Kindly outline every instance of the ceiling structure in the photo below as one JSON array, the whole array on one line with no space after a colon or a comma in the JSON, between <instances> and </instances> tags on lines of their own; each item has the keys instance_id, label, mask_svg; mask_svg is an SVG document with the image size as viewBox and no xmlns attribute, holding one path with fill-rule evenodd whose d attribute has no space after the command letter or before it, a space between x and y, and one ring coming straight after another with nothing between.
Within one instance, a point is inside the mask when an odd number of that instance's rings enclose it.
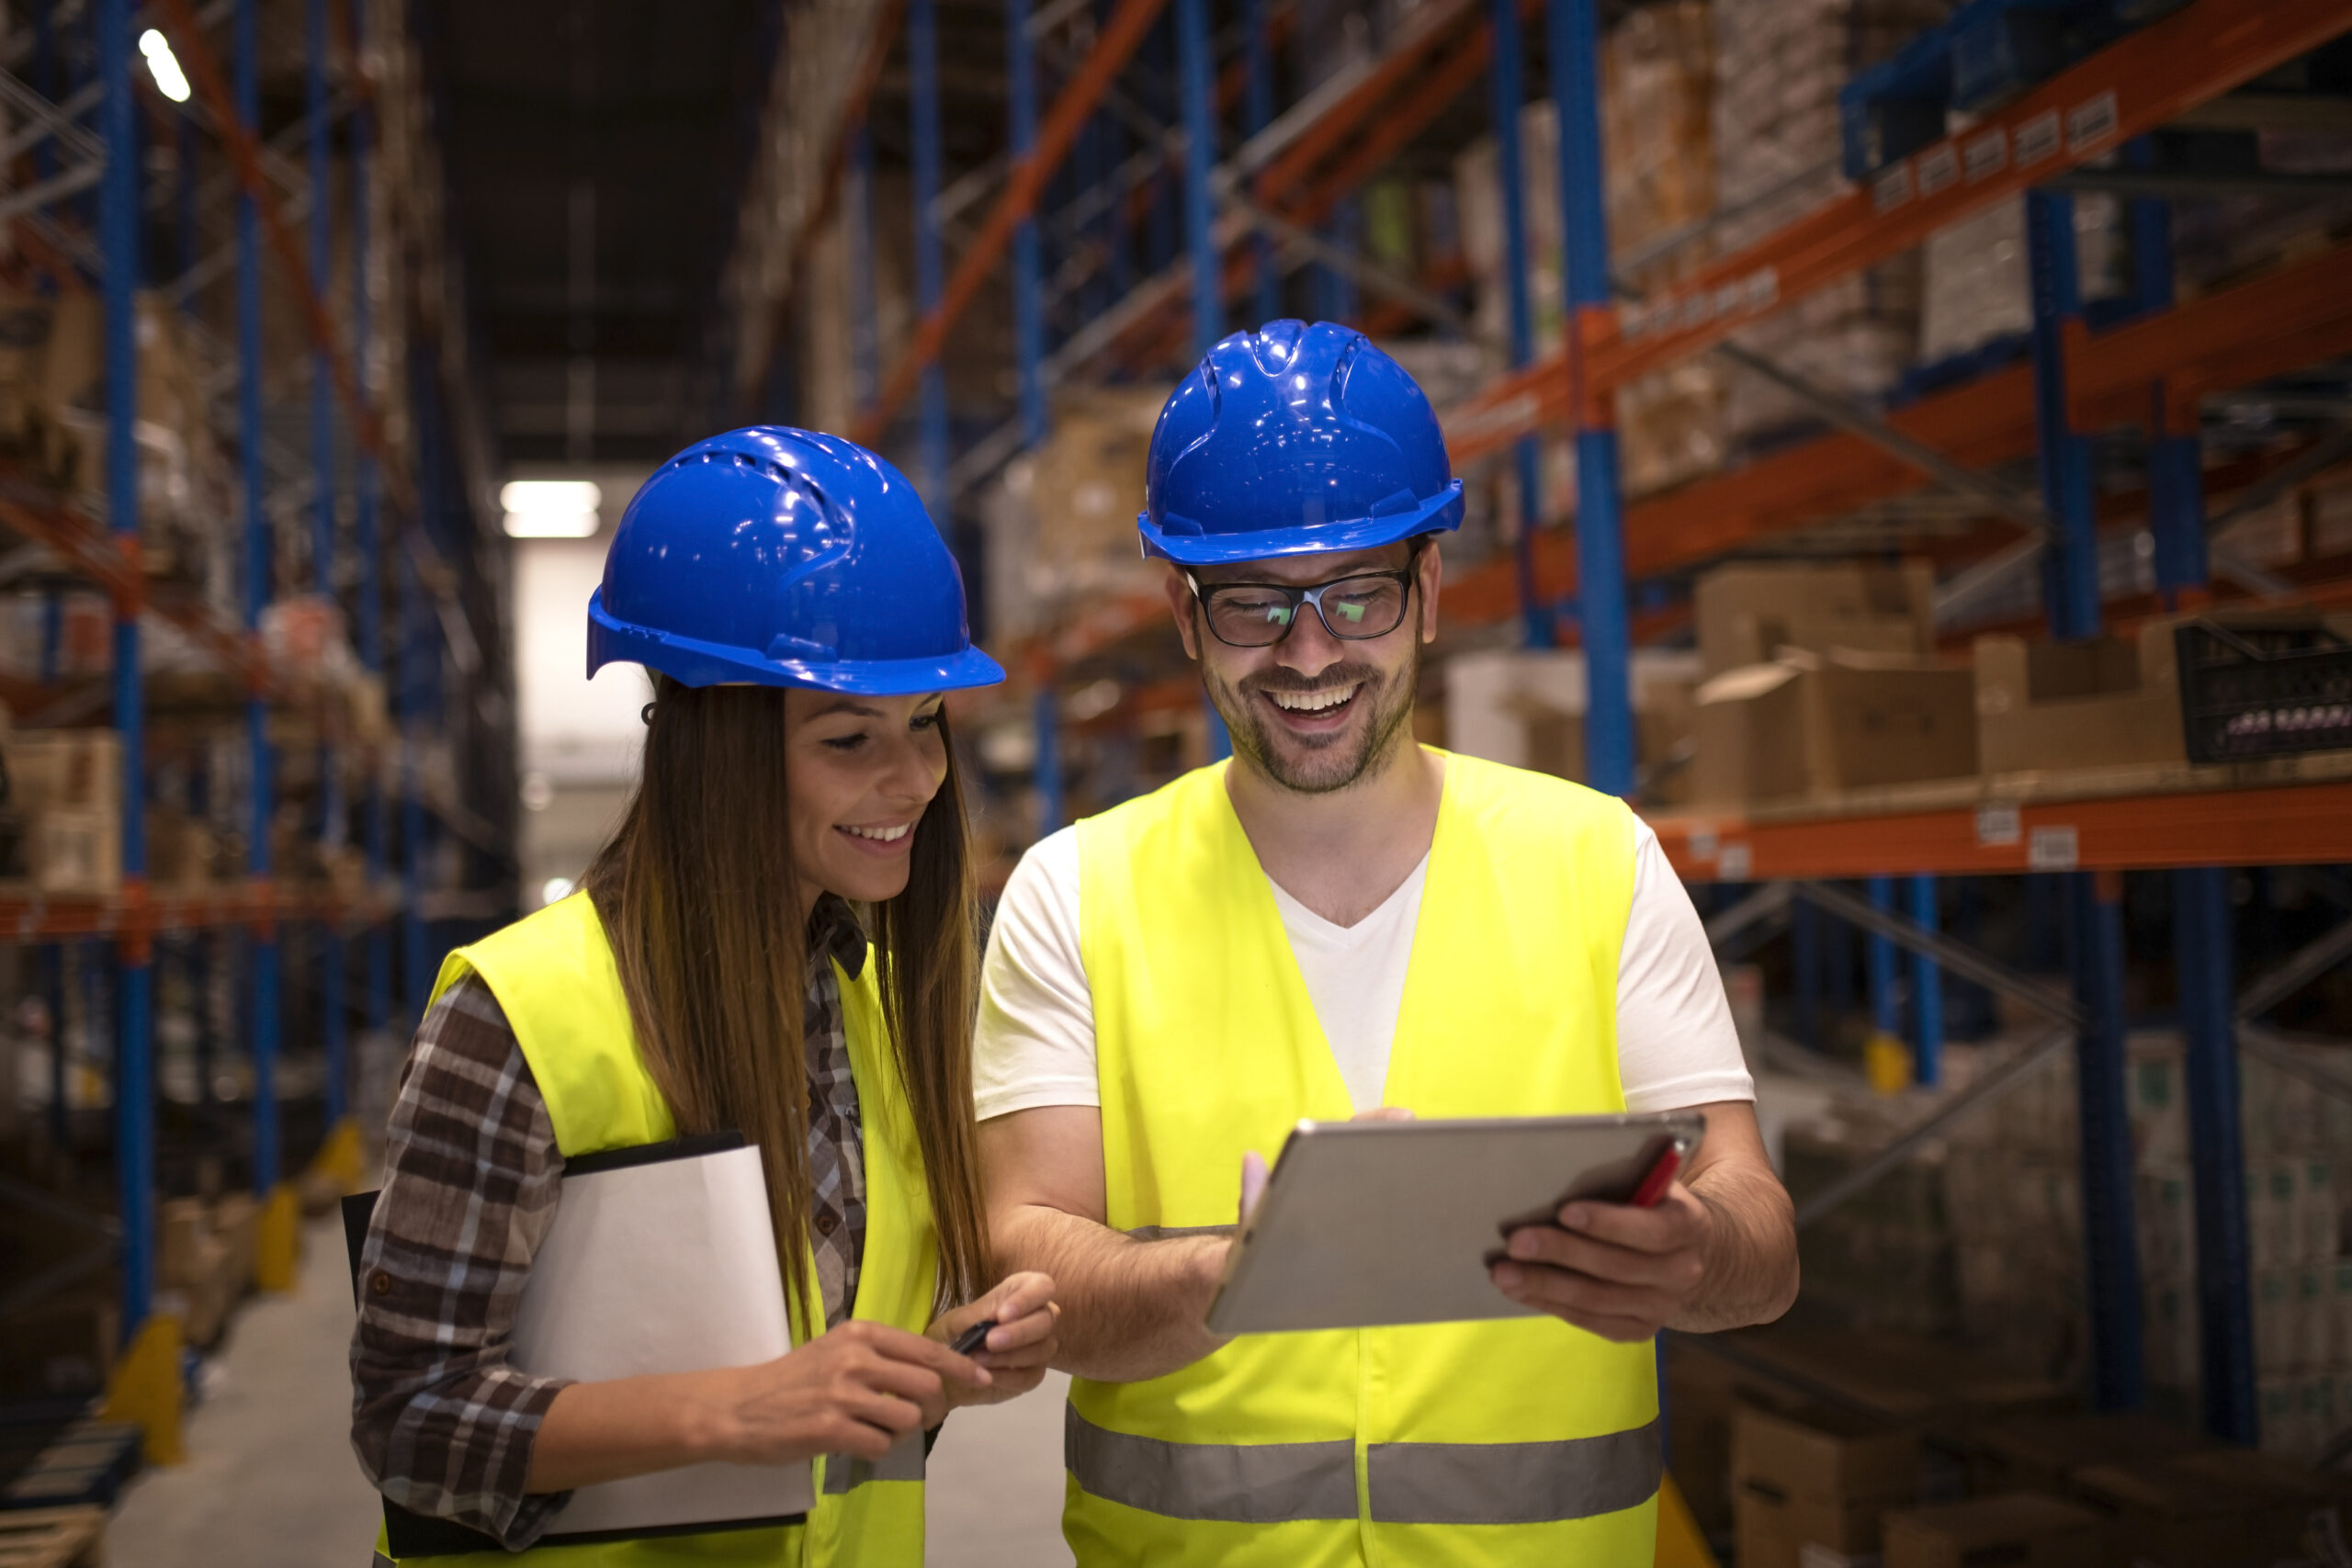
<instances>
[{"instance_id":1,"label":"ceiling structure","mask_svg":"<svg viewBox=\"0 0 2352 1568\"><path fill-rule=\"evenodd\" d=\"M718 287L782 14L782 0L424 0L417 8L479 348L489 373L488 420L502 468L652 463L728 419L706 349L718 330Z\"/></svg>"}]
</instances>

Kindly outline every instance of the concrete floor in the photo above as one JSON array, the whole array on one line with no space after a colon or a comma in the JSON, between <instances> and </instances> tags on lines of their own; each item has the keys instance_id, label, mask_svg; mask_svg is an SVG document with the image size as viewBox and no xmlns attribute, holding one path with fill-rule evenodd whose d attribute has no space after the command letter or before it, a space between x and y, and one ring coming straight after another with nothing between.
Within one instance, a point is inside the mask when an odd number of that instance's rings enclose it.
<instances>
[{"instance_id":1,"label":"concrete floor","mask_svg":"<svg viewBox=\"0 0 2352 1568\"><path fill-rule=\"evenodd\" d=\"M347 1440L349 1390L345 1354L353 1313L340 1226L331 1221L311 1228L300 1288L289 1296L250 1300L233 1321L225 1346L208 1370L208 1396L187 1421L187 1462L141 1474L127 1488L109 1526L108 1563L122 1568L365 1568L378 1527L377 1497L359 1474ZM1072 1561L1060 1537L1062 1380L1057 1376L1035 1394L1002 1406L957 1412L930 1461L930 1568L1048 1568Z\"/></svg>"}]
</instances>

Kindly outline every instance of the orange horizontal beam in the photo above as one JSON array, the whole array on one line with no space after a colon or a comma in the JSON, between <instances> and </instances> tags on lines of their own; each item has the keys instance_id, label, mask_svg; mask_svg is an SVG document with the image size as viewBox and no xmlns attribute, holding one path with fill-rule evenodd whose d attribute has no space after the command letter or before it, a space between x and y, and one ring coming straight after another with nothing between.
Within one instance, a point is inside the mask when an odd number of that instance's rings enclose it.
<instances>
[{"instance_id":1,"label":"orange horizontal beam","mask_svg":"<svg viewBox=\"0 0 2352 1568\"><path fill-rule=\"evenodd\" d=\"M2068 363L2079 425L2086 430L2146 420L2151 379L2165 363L2165 345L2177 341L2192 350L2177 383L2202 395L2259 381L2347 352L2334 345L2352 329L2352 292L2341 281L2352 269L2352 244L2345 244L2254 280L2076 343ZM1928 476L1856 434L1836 433L1627 506L1624 538L1628 574L1647 577L1707 559L1877 501L1928 489ZM1981 468L2032 454L2036 442L2030 367L2019 364L1928 397L1887 416L1889 424L1968 467ZM1512 564L1500 558L1474 570L1448 590L1448 612L1476 625L1518 612ZM1569 529L1546 529L1537 537L1535 566L1539 594L1556 599L1575 587L1575 543Z\"/></svg>"},{"instance_id":2,"label":"orange horizontal beam","mask_svg":"<svg viewBox=\"0 0 2352 1568\"><path fill-rule=\"evenodd\" d=\"M869 446L876 444L928 366L936 361L951 331L1011 243L1018 224L1032 214L1044 186L1067 155L1077 134L1159 16L1166 0L1124 0L1103 27L1083 63L1049 108L1029 155L1015 164L974 241L959 257L935 307L924 316L909 348L885 381L875 401L860 413L852 429L852 439Z\"/></svg>"},{"instance_id":3,"label":"orange horizontal beam","mask_svg":"<svg viewBox=\"0 0 2352 1568\"><path fill-rule=\"evenodd\" d=\"M2352 859L2352 783L2324 784L2023 804L2014 807L2015 823L1973 807L1756 823L1732 817L1655 816L1648 818L1679 874L1689 880L1717 880L1729 854L1734 880L1810 879L1897 874L2007 874L2042 869L2141 870L2195 865L2229 866L2341 863ZM2051 858L2071 842L2071 868ZM2034 864L2037 840L2045 859Z\"/></svg>"},{"instance_id":4,"label":"orange horizontal beam","mask_svg":"<svg viewBox=\"0 0 2352 1568\"><path fill-rule=\"evenodd\" d=\"M1252 176L1252 188L1260 203L1276 204L1310 176L1327 156L1340 148L1360 126L1391 110L1426 54L1445 41L1480 9L1476 0L1451 0L1432 11L1351 89ZM1542 0L1522 0L1522 11L1539 7Z\"/></svg>"},{"instance_id":5,"label":"orange horizontal beam","mask_svg":"<svg viewBox=\"0 0 2352 1568\"><path fill-rule=\"evenodd\" d=\"M1689 357L1786 303L1921 243L1929 234L2150 130L2352 28L2352 11L2340 0L2195 0L2194 4L2121 39L1968 129L1913 155L1750 247L1704 266L1669 291L1608 314L1586 346L1586 371L1595 397ZM1456 423L1488 451L1565 412L1566 346L1560 354L1498 383L1458 412Z\"/></svg>"}]
</instances>

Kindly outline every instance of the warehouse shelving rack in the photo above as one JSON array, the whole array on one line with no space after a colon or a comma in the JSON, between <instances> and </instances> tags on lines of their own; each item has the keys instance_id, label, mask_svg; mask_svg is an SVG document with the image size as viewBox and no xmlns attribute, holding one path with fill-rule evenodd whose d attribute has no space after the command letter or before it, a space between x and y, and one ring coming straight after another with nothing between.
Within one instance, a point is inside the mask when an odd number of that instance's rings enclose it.
<instances>
[{"instance_id":1,"label":"warehouse shelving rack","mask_svg":"<svg viewBox=\"0 0 2352 1568\"><path fill-rule=\"evenodd\" d=\"M496 562L482 556L476 510L486 476L459 470L465 434L445 392L442 281L407 264L440 248L430 144L399 4L306 0L302 116L269 146L261 143L257 0L162 0L142 15L127 0L87 0L89 81L59 103L12 79L10 106L37 129L17 140L43 169L78 154L79 163L17 193L7 204L19 250L50 289L96 288L104 307L107 398L104 524L19 475L1 476L0 523L113 602L112 716L122 740L121 890L105 897L0 896L0 942L110 942L114 994L112 1150L119 1202L107 1238L74 1269L10 1284L0 1310L17 1310L101 1263L119 1267L126 1347L111 1379L110 1406L147 1424L150 1454L176 1451L178 1326L155 1312L155 966L159 936L238 931L252 1071L249 1175L265 1209L257 1282L290 1287L296 1216L277 1093L285 1028L281 933L307 924L318 1006L325 1136L317 1162L338 1180L356 1177L361 1145L352 1118L352 1015L379 1033L415 1012L447 940L512 911L512 757L481 759L456 786L506 782L469 802L424 777L423 750L454 721L443 667L454 659L493 694L506 679L499 619ZM179 274L158 291L191 311L198 290L232 272L237 332L224 381L237 389L232 434L241 464L234 608L149 579L140 560L136 301L153 263L156 207L177 218ZM145 874L144 814L151 802L140 631L146 618L168 622L245 693L247 863L243 884L193 893L152 887ZM389 748L340 722L307 670L269 657L261 621L278 593L305 588L352 611L360 670L390 684L398 739ZM274 875L274 715L306 716L319 731L317 833L330 852L356 838L365 849L365 883L356 895L310 891ZM268 434L263 335L264 239L308 339L307 364L280 367L278 381L310 384L310 452L299 455ZM225 166L232 241L213 257L196 255L198 153ZM444 832L466 845L490 885L469 892L427 886L431 844ZM193 101L169 100L153 86L133 28L153 23L194 89ZM308 513L312 582L277 582L273 530ZM147 192L140 148L158 134L176 142L178 190ZM337 284L334 221L338 164L348 199L348 272ZM54 46L62 8L46 0L29 7L44 51ZM381 183L387 124L401 144L404 186ZM405 349L411 386L387 386L379 367ZM393 929L401 939L406 995L395 1000ZM78 193L96 186L96 234L89 233ZM346 987L354 946L363 976L356 1010ZM51 1034L62 1090L63 1018Z\"/></svg>"},{"instance_id":2,"label":"warehouse shelving rack","mask_svg":"<svg viewBox=\"0 0 2352 1568\"><path fill-rule=\"evenodd\" d=\"M886 375L867 376L857 438L882 442L910 395L935 386L947 337L1010 250L1017 392L1005 423L952 453L942 398L922 397L919 485L940 512L1046 435L1045 392L1100 365L1155 366L1215 340L1230 299L1267 299L1278 256L1344 271L1385 321L1458 324L1450 275L1402 279L1317 235L1343 200L1487 75L1505 168L1516 136L1521 25L1543 22L1561 130L1568 326L1546 353L1525 342L1527 268L1518 181L1502 179L1515 367L1444 417L1458 468L1566 430L1577 442L1578 493L1521 531L1521 547L1448 584L1450 627L1521 621L1530 644L1573 633L1589 657L1590 782L1623 795L1634 785L1626 650L1636 637L1681 624L1673 609L1631 614L1626 580L1655 581L1867 504L1942 486L1979 502L1985 526L1940 550L1950 600L2052 558L2052 633L2091 636L2101 621L2235 597L2318 606L2352 602L2344 578L2300 570L2283 581L2207 549L2219 524L2352 455L2339 438L2198 469L2199 400L2352 354L2352 256L2340 245L2191 301L2170 299L2168 260L2153 253L2127 320L2094 331L2074 292L2066 189L2114 177L2084 167L2346 32L2352 19L2334 0L2188 0L1748 247L1704 264L1663 294L1628 298L1609 276L1595 107L1597 20L1590 0L1440 0L1415 10L1387 48L1276 113L1264 0L1249 0L1214 104L1216 55L1201 0L1173 6L1176 113L1157 118L1118 96L1121 75L1160 17L1161 0L1116 0L1041 118L1032 51L1076 6L1008 10L1009 157L985 219L942 286L922 288L913 338ZM1653 824L1685 878L1749 889L1710 924L1728 939L1804 899L1871 933L1884 1001L1898 946L1917 954L1927 996L1942 971L2054 998L1935 929L1935 877L2063 872L2080 963L2053 1027L1844 1187L1808 1204L1807 1223L2065 1046L2077 1061L2095 1403L2122 1408L2143 1398L2122 1054L2120 873L2171 871L2190 1098L2206 1427L2229 1442L2252 1443L2256 1426L2236 1061L2243 1051L2290 1062L2256 1017L2346 949L2345 931L2235 993L2224 868L2352 863L2352 776L2312 765L2121 773L2057 792L2029 777L1890 792L1746 818L1660 816ZM1627 506L1615 479L1611 393L1639 377L1724 346L1737 330L1973 212L2026 196L2036 282L2030 357L1883 412L1810 393L1830 433ZM1181 169L1186 243L1163 269L1049 344L1036 236L1046 197L1131 210L1141 180ZM1156 600L1100 602L1007 660L1035 693L1035 789L1046 830L1063 816L1058 676L1160 622ZM2143 512L2156 538L2158 600L2100 604L2096 566L2101 516ZM825 144L853 148L899 21L919 51L930 37L929 0L879 6ZM1057 175L1092 117L1144 118L1145 144L1105 197ZM2152 459L2143 498L2093 497L2084 433L2127 425L2145 430ZM939 247L934 80L913 68L918 254ZM786 289L835 205L843 151L800 233ZM1177 682L1125 693L1123 714L1193 700ZM2035 457L2040 494L2018 494L1984 471ZM1238 98L1244 134L1220 163L1210 127ZM2136 191L2143 244L2162 245L2161 204ZM1939 1030L1928 1017L1917 1053L1930 1083ZM870 213L852 210L854 254L871 255ZM2343 1097L2352 1085L2323 1073L2312 1087ZM1839 878L1865 878L1870 897L1843 894Z\"/></svg>"}]
</instances>

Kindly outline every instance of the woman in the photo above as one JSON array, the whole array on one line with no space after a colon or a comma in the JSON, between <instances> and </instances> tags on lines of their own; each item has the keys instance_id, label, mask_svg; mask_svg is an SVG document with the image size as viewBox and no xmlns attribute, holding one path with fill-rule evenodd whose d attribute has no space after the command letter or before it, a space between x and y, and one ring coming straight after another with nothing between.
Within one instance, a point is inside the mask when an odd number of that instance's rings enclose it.
<instances>
[{"instance_id":1,"label":"woman","mask_svg":"<svg viewBox=\"0 0 2352 1568\"><path fill-rule=\"evenodd\" d=\"M1037 1385L1055 1348L1051 1280L1032 1273L989 1283L975 1160L968 1053L974 965L967 841L942 694L1001 681L1002 671L970 644L956 569L905 478L869 452L829 436L762 426L690 446L647 480L622 519L589 614L589 667L639 661L654 679L640 787L578 893L449 957L417 1037L391 1117L386 1179L365 1246L354 1348L354 1444L370 1478L394 1505L485 1533L484 1553L434 1561L499 1562L561 1528L570 1489L698 1462L818 1463L818 1502L803 1526L533 1549L531 1560L563 1564L919 1564L922 1559L922 1452L950 1405L1002 1400ZM563 1160L595 1151L735 1129L760 1147L797 1348L763 1366L582 1384L530 1375L506 1359L518 1296L559 1202ZM968 1359L948 1345L986 1319L999 1325Z\"/></svg>"}]
</instances>

